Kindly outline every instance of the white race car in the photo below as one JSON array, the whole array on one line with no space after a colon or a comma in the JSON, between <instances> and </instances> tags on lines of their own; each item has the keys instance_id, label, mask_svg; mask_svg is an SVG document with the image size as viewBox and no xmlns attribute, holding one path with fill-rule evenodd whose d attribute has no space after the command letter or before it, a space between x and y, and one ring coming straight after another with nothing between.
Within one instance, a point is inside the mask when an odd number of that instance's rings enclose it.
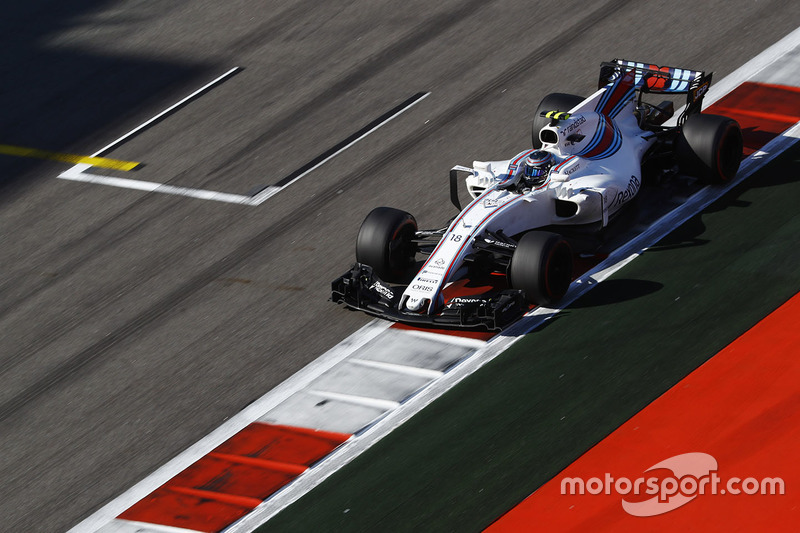
<instances>
[{"instance_id":1,"label":"white race car","mask_svg":"<svg viewBox=\"0 0 800 533\"><path fill-rule=\"evenodd\" d=\"M356 248L357 264L332 283L332 301L384 318L423 326L501 329L536 305L553 305L565 294L573 277L573 237L602 231L637 196L646 177L684 173L710 183L729 181L736 173L742 156L742 135L738 124L730 118L700 113L702 99L711 84L711 73L616 59L601 66L599 89L587 99L558 92L544 97L533 118L532 148L504 161L474 162L472 167L455 166L450 172L451 199L460 212L445 228L420 231L412 214L388 207L377 207L367 216L359 231ZM665 124L674 114L671 99L654 106L641 100L648 93L687 94L687 103L674 125ZM464 173L472 202L461 210L457 188L458 176ZM417 254L428 257L417 262Z\"/></svg>"}]
</instances>

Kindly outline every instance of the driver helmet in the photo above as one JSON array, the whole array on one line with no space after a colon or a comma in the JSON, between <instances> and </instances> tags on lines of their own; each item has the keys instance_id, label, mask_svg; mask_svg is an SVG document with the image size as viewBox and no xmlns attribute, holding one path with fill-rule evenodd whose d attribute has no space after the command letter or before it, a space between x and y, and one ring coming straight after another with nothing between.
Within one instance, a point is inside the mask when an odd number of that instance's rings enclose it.
<instances>
[{"instance_id":1,"label":"driver helmet","mask_svg":"<svg viewBox=\"0 0 800 533\"><path fill-rule=\"evenodd\" d=\"M553 165L554 159L552 154L543 150L534 150L526 159L524 165L524 174L526 182L531 186L541 185L546 180L549 170Z\"/></svg>"}]
</instances>

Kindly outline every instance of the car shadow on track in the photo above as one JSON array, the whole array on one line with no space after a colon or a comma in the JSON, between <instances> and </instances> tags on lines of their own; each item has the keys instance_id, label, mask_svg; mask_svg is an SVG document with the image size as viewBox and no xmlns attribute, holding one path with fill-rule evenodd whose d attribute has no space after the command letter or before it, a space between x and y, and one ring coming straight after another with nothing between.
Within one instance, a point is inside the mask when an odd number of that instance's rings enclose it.
<instances>
[{"instance_id":1,"label":"car shadow on track","mask_svg":"<svg viewBox=\"0 0 800 533\"><path fill-rule=\"evenodd\" d=\"M571 304L568 308L585 308L603 306L615 304L642 297L652 294L663 288L662 284L654 281L635 279L610 279L599 284L593 289Z\"/></svg>"},{"instance_id":2,"label":"car shadow on track","mask_svg":"<svg viewBox=\"0 0 800 533\"><path fill-rule=\"evenodd\" d=\"M620 303L650 295L662 289L664 285L654 281L624 278L606 280L596 286L563 309L547 315L545 319L527 333L534 333L550 326L557 321L570 317L570 310L606 306ZM504 331L498 334L504 336L515 336L519 333Z\"/></svg>"}]
</instances>

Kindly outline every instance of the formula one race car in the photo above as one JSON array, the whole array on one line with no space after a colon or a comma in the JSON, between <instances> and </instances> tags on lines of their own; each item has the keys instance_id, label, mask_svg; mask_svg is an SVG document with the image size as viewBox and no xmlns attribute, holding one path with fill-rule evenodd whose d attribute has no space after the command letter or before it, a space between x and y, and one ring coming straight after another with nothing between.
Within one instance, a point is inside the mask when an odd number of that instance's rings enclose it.
<instances>
[{"instance_id":1,"label":"formula one race car","mask_svg":"<svg viewBox=\"0 0 800 533\"><path fill-rule=\"evenodd\" d=\"M374 209L363 222L356 241L356 265L332 283L332 300L379 317L419 326L501 329L536 305L554 305L565 294L573 278L574 236L602 232L640 192L645 176L683 173L707 183L725 182L735 176L741 159L743 142L739 125L731 118L700 113L703 97L711 84L711 73L615 59L602 64L598 91L586 99L558 92L544 97L532 120L532 148L506 161L474 162L472 168L457 166L450 171L451 200L461 212L443 229L419 230L412 214L385 206ZM642 101L643 94L686 94L686 105L673 125L666 125L674 113L671 99L655 105ZM458 176L466 172L466 188L473 199L462 211L457 192ZM428 257L420 266L418 254Z\"/></svg>"}]
</instances>

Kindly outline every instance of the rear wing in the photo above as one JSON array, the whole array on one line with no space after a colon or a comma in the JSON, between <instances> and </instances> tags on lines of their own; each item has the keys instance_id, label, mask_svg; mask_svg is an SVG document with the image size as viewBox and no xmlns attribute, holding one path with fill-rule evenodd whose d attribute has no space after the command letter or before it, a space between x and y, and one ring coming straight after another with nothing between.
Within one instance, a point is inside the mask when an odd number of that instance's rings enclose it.
<instances>
[{"instance_id":1,"label":"rear wing","mask_svg":"<svg viewBox=\"0 0 800 533\"><path fill-rule=\"evenodd\" d=\"M653 64L619 59L615 59L609 62L602 63L599 81L599 89L613 82L627 72L633 71L635 76L634 85L643 93L678 94L687 94L687 102L684 115L689 115L700 111L703 97L707 92L711 83L712 73L672 67L660 67Z\"/></svg>"}]
</instances>

